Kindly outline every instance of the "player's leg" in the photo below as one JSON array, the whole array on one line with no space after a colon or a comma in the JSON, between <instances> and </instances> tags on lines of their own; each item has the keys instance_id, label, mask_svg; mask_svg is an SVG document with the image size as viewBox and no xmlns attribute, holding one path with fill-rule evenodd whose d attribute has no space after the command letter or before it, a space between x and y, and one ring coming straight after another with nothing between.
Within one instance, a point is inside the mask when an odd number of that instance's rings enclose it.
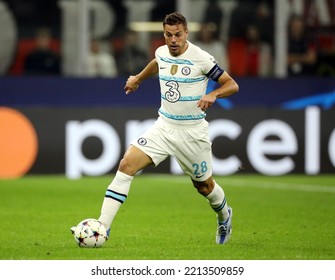
<instances>
[{"instance_id":1,"label":"player's leg","mask_svg":"<svg viewBox=\"0 0 335 280\"><path fill-rule=\"evenodd\" d=\"M193 184L196 189L197 189L199 193L206 197L212 209L216 212L219 224L225 222L228 218L229 217L228 208L224 191L223 190L215 181L212 177L212 176L207 179L207 180L202 182L196 181L192 179Z\"/></svg>"},{"instance_id":2,"label":"player's leg","mask_svg":"<svg viewBox=\"0 0 335 280\"><path fill-rule=\"evenodd\" d=\"M160 131L160 126L157 121L156 124L131 143L131 145L120 162L118 171L112 182L108 187L106 193L102 207L101 214L99 221L101 221L108 230L117 212L127 197L133 177L137 172L152 164L156 166L161 162L167 158L169 154L166 150L167 148L165 144L167 142L162 140L162 134Z\"/></svg>"},{"instance_id":3,"label":"player's leg","mask_svg":"<svg viewBox=\"0 0 335 280\"><path fill-rule=\"evenodd\" d=\"M217 216L218 224L216 236L216 243L221 244L228 242L232 232L232 208L228 206L226 199L225 194L222 188L214 181L211 175L207 180L200 182L193 179L192 180L194 186L198 191L201 194L206 197L212 209L216 212Z\"/></svg>"},{"instance_id":4,"label":"player's leg","mask_svg":"<svg viewBox=\"0 0 335 280\"><path fill-rule=\"evenodd\" d=\"M202 194L208 201L212 209L216 212L218 221L218 226L230 224L230 227L228 227L226 237L222 233L222 238L217 239L217 243L223 243L227 242L231 232L231 221L230 214L231 210L227 204L224 191L212 177L212 156L211 143L208 136L208 124L205 122L193 129L181 130L174 132L179 134L174 137L177 139L185 139L184 141L180 141L174 155L179 164L185 173L191 177L193 184L200 194Z\"/></svg>"},{"instance_id":5,"label":"player's leg","mask_svg":"<svg viewBox=\"0 0 335 280\"><path fill-rule=\"evenodd\" d=\"M211 207L218 214L218 222L225 222L229 215L225 195L223 189L212 179L212 156L211 143L208 136L208 124L205 122L198 126L184 130L178 129L174 131L174 139L180 139L175 151L174 156L184 172L191 177L193 184L200 194L207 198Z\"/></svg>"},{"instance_id":6,"label":"player's leg","mask_svg":"<svg viewBox=\"0 0 335 280\"><path fill-rule=\"evenodd\" d=\"M109 230L112 222L115 216L119 209L126 199L128 194L133 177L138 171L153 163L152 162L151 158L138 148L131 145L120 162L118 170L114 178L111 183L108 187L106 191L101 210L101 214L98 220Z\"/></svg>"}]
</instances>

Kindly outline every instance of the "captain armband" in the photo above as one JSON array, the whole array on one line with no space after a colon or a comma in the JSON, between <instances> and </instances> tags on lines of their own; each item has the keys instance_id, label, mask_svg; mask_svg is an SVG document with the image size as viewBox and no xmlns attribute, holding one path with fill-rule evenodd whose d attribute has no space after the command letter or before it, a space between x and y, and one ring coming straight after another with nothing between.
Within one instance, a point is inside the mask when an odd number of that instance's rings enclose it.
<instances>
[{"instance_id":1,"label":"captain armband","mask_svg":"<svg viewBox=\"0 0 335 280\"><path fill-rule=\"evenodd\" d=\"M218 82L219 77L224 73L224 71L219 65L215 64L215 66L210 70L208 74L206 74L206 76L216 82Z\"/></svg>"}]
</instances>

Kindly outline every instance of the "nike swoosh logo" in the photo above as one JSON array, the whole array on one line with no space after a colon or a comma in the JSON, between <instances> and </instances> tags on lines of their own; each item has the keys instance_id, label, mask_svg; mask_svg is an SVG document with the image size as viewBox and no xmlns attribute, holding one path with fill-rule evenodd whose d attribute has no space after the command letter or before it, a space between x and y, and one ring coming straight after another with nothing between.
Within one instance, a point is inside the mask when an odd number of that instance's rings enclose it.
<instances>
[{"instance_id":1,"label":"nike swoosh logo","mask_svg":"<svg viewBox=\"0 0 335 280\"><path fill-rule=\"evenodd\" d=\"M200 178L204 176L206 174L201 174L203 175L198 176L200 175L196 175L196 178Z\"/></svg>"},{"instance_id":2,"label":"nike swoosh logo","mask_svg":"<svg viewBox=\"0 0 335 280\"><path fill-rule=\"evenodd\" d=\"M161 67L158 69L166 69L168 67Z\"/></svg>"}]
</instances>

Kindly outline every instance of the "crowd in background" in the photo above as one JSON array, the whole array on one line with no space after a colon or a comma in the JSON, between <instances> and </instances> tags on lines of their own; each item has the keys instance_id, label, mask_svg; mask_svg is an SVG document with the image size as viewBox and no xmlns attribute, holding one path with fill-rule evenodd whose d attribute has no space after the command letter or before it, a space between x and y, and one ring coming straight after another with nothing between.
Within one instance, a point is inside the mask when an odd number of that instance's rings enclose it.
<instances>
[{"instance_id":1,"label":"crowd in background","mask_svg":"<svg viewBox=\"0 0 335 280\"><path fill-rule=\"evenodd\" d=\"M224 18L224 12L219 4L220 0L208 0L201 22L201 28L194 38L194 43L211 53L223 68L227 69L233 76L258 77L272 77L274 73L274 1L268 0L239 0L231 15L226 39L222 35L222 22ZM17 56L13 58L13 65L9 67L7 75L62 75L61 66L62 61L61 46L61 16L58 1L18 0L4 1L13 13L18 26L18 33L19 39L30 39L30 48L22 59L20 72L18 68ZM127 27L127 9L122 1L106 0L116 12L116 20L113 31L105 38L91 38L90 54L88 60L88 75L92 77L105 77L126 76L139 72L152 57L151 46L144 50L138 43L138 34ZM332 42L332 47L325 49L317 42L314 30L309 30L304 17L292 15L287 26L288 30L288 45L287 72L289 76L335 76L335 42ZM176 1L165 1L161 0L156 2L150 13L150 21L162 21L165 15L176 10Z\"/></svg>"}]
</instances>

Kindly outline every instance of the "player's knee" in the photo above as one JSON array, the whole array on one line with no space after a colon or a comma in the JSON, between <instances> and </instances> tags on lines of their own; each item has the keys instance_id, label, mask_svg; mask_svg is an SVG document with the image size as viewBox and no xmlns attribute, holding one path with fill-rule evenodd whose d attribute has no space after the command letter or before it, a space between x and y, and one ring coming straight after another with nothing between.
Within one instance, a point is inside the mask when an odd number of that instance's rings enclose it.
<instances>
[{"instance_id":1,"label":"player's knee","mask_svg":"<svg viewBox=\"0 0 335 280\"><path fill-rule=\"evenodd\" d=\"M205 196L209 195L212 191L214 187L215 182L214 181L212 178L210 178L205 181L201 182L193 181L193 184L194 186L201 195Z\"/></svg>"},{"instance_id":2,"label":"player's knee","mask_svg":"<svg viewBox=\"0 0 335 280\"><path fill-rule=\"evenodd\" d=\"M137 170L135 170L130 161L125 157L123 158L122 158L119 164L119 166L118 170L128 175L133 176L136 174Z\"/></svg>"},{"instance_id":3,"label":"player's knee","mask_svg":"<svg viewBox=\"0 0 335 280\"><path fill-rule=\"evenodd\" d=\"M209 194L208 189L208 187L206 186L196 186L197 191L201 194L201 195L206 196Z\"/></svg>"}]
</instances>

